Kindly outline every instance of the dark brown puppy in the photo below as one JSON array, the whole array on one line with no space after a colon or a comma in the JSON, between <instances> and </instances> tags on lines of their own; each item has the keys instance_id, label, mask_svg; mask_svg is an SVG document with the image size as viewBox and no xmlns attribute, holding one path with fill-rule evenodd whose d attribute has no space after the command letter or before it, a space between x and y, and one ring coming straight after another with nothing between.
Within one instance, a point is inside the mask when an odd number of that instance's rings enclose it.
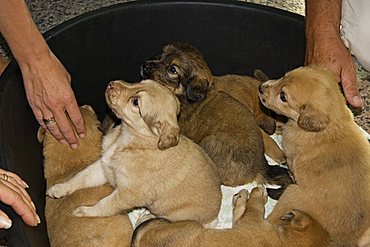
<instances>
[{"instance_id":1,"label":"dark brown puppy","mask_svg":"<svg viewBox=\"0 0 370 247\"><path fill-rule=\"evenodd\" d=\"M179 122L181 132L201 146L216 163L223 184L232 186L239 185L254 181L276 183L269 171L270 167L264 156L264 148L262 136L267 134L260 130L258 123L270 133L274 131L274 120L261 111L258 95L258 81L250 77L235 75L229 75L217 77L212 75L210 69L199 51L189 44L172 44L164 47L162 54L155 59L146 61L142 66L142 77L147 78L152 78L164 85L177 95L181 103ZM277 154L274 158L283 163L285 157L275 143L271 140ZM291 179L284 172L283 183Z\"/></svg>"},{"instance_id":2,"label":"dark brown puppy","mask_svg":"<svg viewBox=\"0 0 370 247\"><path fill-rule=\"evenodd\" d=\"M120 215L102 218L79 218L72 215L72 211L77 207L82 205L95 203L112 192L112 187L108 185L98 187L80 190L66 197L59 199L46 198L45 214L50 244L53 247L60 247L71 246L75 247L122 246L122 247L129 246L133 230L127 214ZM68 145L64 145L60 143L49 133L40 128L38 134L39 141L43 142L44 166L44 170L47 188L57 183L62 181L83 169L92 162L99 158L101 151L102 133L98 130L99 122L93 110L90 106L84 106L80 108L83 116L86 128L86 138L78 140L80 144L77 149L73 150Z\"/></svg>"},{"instance_id":3,"label":"dark brown puppy","mask_svg":"<svg viewBox=\"0 0 370 247\"><path fill-rule=\"evenodd\" d=\"M267 220L273 223L277 222L281 214L292 207L306 212L319 221L329 233L332 241L331 246L341 246L345 247L361 245L366 247L370 217L370 146L368 141L353 119L353 115L347 106L334 75L326 69L314 66L301 67L289 72L283 77L277 80L270 80L262 84L260 88L260 98L267 107L289 118L283 129L283 144L289 167L293 173L296 183L287 187Z\"/></svg>"},{"instance_id":4,"label":"dark brown puppy","mask_svg":"<svg viewBox=\"0 0 370 247\"><path fill-rule=\"evenodd\" d=\"M248 199L248 192L244 189L234 196L233 228L224 230L210 229L206 229L200 224L193 221L184 221L171 223L165 219L155 218L144 222L136 228L133 236L132 243L132 247L158 247L165 246L188 247L225 247L223 246L234 247L246 246L255 247L320 247L327 246L329 238L328 233L322 228L323 227L307 214L298 210L290 210L281 216L278 223L274 225L267 222L264 218L264 205L267 199L266 194L263 189L254 188Z\"/></svg>"}]
</instances>

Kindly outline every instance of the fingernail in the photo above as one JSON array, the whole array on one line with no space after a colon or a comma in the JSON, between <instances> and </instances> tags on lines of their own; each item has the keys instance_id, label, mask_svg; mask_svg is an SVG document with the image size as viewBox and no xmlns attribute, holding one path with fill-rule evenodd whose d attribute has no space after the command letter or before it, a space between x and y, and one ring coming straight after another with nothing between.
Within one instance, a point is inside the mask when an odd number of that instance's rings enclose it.
<instances>
[{"instance_id":1,"label":"fingernail","mask_svg":"<svg viewBox=\"0 0 370 247\"><path fill-rule=\"evenodd\" d=\"M80 139L81 138L85 138L85 134L84 133L80 133L82 134L79 134Z\"/></svg>"},{"instance_id":2,"label":"fingernail","mask_svg":"<svg viewBox=\"0 0 370 247\"><path fill-rule=\"evenodd\" d=\"M355 105L360 107L361 106L363 105L363 101L359 96L355 96L354 98L353 96L353 101Z\"/></svg>"},{"instance_id":3,"label":"fingernail","mask_svg":"<svg viewBox=\"0 0 370 247\"><path fill-rule=\"evenodd\" d=\"M69 143L64 139L63 139L59 141L61 142L59 143L65 144Z\"/></svg>"},{"instance_id":4,"label":"fingernail","mask_svg":"<svg viewBox=\"0 0 370 247\"><path fill-rule=\"evenodd\" d=\"M29 188L29 186L26 182L22 181L22 185L23 184L25 188Z\"/></svg>"},{"instance_id":5,"label":"fingernail","mask_svg":"<svg viewBox=\"0 0 370 247\"><path fill-rule=\"evenodd\" d=\"M12 226L12 222L11 220L6 218L2 216L0 216L0 228L8 229Z\"/></svg>"},{"instance_id":6,"label":"fingernail","mask_svg":"<svg viewBox=\"0 0 370 247\"><path fill-rule=\"evenodd\" d=\"M71 144L71 148L74 149L75 149L79 146L76 144Z\"/></svg>"},{"instance_id":7,"label":"fingernail","mask_svg":"<svg viewBox=\"0 0 370 247\"><path fill-rule=\"evenodd\" d=\"M36 213L37 224L40 224L41 222L40 218Z\"/></svg>"}]
</instances>

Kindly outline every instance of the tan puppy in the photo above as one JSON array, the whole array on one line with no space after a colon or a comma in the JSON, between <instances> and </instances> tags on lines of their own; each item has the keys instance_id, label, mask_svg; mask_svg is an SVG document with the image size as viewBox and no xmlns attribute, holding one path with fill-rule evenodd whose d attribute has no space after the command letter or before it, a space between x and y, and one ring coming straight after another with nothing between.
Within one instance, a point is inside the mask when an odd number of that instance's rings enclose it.
<instances>
[{"instance_id":1,"label":"tan puppy","mask_svg":"<svg viewBox=\"0 0 370 247\"><path fill-rule=\"evenodd\" d=\"M294 176L296 183L287 187L268 219L272 223L279 221L279 216L289 208L295 208L306 212L318 220L329 233L332 239L331 246L355 246L358 239L370 225L370 145L354 121L352 114L348 108L334 76L323 68L313 66L298 68L286 74L283 78L276 80L270 80L262 84L260 88L260 97L265 106L289 118L283 130L283 144L287 158L288 165Z\"/></svg>"},{"instance_id":2,"label":"tan puppy","mask_svg":"<svg viewBox=\"0 0 370 247\"><path fill-rule=\"evenodd\" d=\"M111 194L92 206L80 206L72 213L77 216L109 216L138 207L146 207L155 215L174 221L191 219L203 224L210 223L216 219L220 209L221 199L221 192L220 183L212 161L199 146L184 136L179 136L179 128L177 122L177 116L179 109L179 101L168 89L151 80L147 80L136 84L131 84L120 81L114 81L109 84L106 93L107 103L122 123L104 137L102 155L100 159L89 166L70 179L48 189L48 196L59 198L69 194L78 189L100 185L109 182L115 189Z\"/></svg>"},{"instance_id":3,"label":"tan puppy","mask_svg":"<svg viewBox=\"0 0 370 247\"><path fill-rule=\"evenodd\" d=\"M284 162L285 158L282 152L271 138L259 128L258 124L270 133L274 132L274 120L264 113L260 107L258 96L258 81L250 77L235 75L229 75L217 77L212 75L201 53L195 48L188 44L177 43L165 46L161 55L155 59L146 61L142 66L141 74L145 78L155 79L168 88L178 96L181 102L181 110L179 120L180 129L182 133L200 145L210 156L215 162L223 184L233 186L245 184L254 181L276 183L275 174L271 172L264 156L263 136L270 140L264 143L271 146L274 151L266 152L279 162ZM285 178L290 179L285 172Z\"/></svg>"},{"instance_id":4,"label":"tan puppy","mask_svg":"<svg viewBox=\"0 0 370 247\"><path fill-rule=\"evenodd\" d=\"M264 218L264 205L267 200L267 195L263 189L254 188L251 193L248 200L248 192L244 189L234 196L234 225L232 229L221 230L213 229L207 229L198 223L191 221L186 221L171 223L166 220L158 218L152 219L143 223L136 228L133 237L132 246L137 247L160 247L165 246L188 247L239 247L243 246L256 247L319 247L327 245L329 237L326 231L313 219L307 214L298 210L290 210L285 214L280 217L279 222L275 225L268 223Z\"/></svg>"},{"instance_id":5,"label":"tan puppy","mask_svg":"<svg viewBox=\"0 0 370 247\"><path fill-rule=\"evenodd\" d=\"M57 199L46 198L46 202L45 215L50 243L52 247L62 247L69 246L80 247L84 246L88 247L97 246L130 246L130 242L132 233L132 227L127 215L123 214L104 218L78 218L72 215L72 211L77 207L82 205L95 203L112 192L111 186L106 185L98 187L80 190L66 197L56 200ZM80 145L76 150L72 150L68 145L64 145L58 142L50 133L46 133L40 128L38 135L38 139L43 142L44 166L44 172L47 184L47 188L70 177L84 168L99 158L101 150L102 133L98 130L99 122L93 110L90 106L84 106L80 108L83 116L86 128L86 137L79 140Z\"/></svg>"}]
</instances>

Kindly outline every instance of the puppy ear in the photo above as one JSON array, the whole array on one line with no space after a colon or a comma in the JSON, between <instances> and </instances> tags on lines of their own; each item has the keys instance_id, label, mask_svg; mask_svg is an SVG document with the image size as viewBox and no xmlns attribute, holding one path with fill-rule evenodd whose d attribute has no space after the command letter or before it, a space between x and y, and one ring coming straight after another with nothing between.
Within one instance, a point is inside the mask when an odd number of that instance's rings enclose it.
<instances>
[{"instance_id":1,"label":"puppy ear","mask_svg":"<svg viewBox=\"0 0 370 247\"><path fill-rule=\"evenodd\" d=\"M39 143L42 143L44 141L45 135L45 130L41 127L39 127L37 134L37 139Z\"/></svg>"},{"instance_id":2,"label":"puppy ear","mask_svg":"<svg viewBox=\"0 0 370 247\"><path fill-rule=\"evenodd\" d=\"M153 127L156 127L159 134L158 148L161 150L164 150L173 146L177 145L179 141L179 136L180 130L179 132L179 127L176 122L176 124L165 121L160 121L162 122L156 122Z\"/></svg>"},{"instance_id":3,"label":"puppy ear","mask_svg":"<svg viewBox=\"0 0 370 247\"><path fill-rule=\"evenodd\" d=\"M289 226L296 230L301 231L305 230L310 223L311 221L309 217L302 212L292 209L280 218L284 223L284 225L291 225Z\"/></svg>"},{"instance_id":4,"label":"puppy ear","mask_svg":"<svg viewBox=\"0 0 370 247\"><path fill-rule=\"evenodd\" d=\"M148 111L142 115L143 119L145 122L159 138L158 143L158 147L160 150L164 150L173 146L177 145L179 140L180 130L177 120L177 116L179 113L180 107L180 103L177 97L173 97L174 101L167 105L167 109L164 111L162 108L159 112L155 113L152 111Z\"/></svg>"},{"instance_id":5,"label":"puppy ear","mask_svg":"<svg viewBox=\"0 0 370 247\"><path fill-rule=\"evenodd\" d=\"M325 129L329 122L329 118L324 114L318 110L309 105L304 105L301 110L301 112L298 118L297 122L298 126L305 130L318 132L323 130L324 129Z\"/></svg>"}]
</instances>

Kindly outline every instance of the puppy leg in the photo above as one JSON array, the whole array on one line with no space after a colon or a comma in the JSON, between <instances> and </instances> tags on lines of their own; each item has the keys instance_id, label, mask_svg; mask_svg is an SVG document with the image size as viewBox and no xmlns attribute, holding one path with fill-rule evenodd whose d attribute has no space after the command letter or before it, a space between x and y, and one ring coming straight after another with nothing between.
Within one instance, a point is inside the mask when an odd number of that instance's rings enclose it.
<instances>
[{"instance_id":1,"label":"puppy leg","mask_svg":"<svg viewBox=\"0 0 370 247\"><path fill-rule=\"evenodd\" d=\"M244 213L246 208L246 204L249 198L249 193L247 190L243 189L233 196L233 203L232 201L233 207L233 225L235 225L239 220Z\"/></svg>"},{"instance_id":2,"label":"puppy leg","mask_svg":"<svg viewBox=\"0 0 370 247\"><path fill-rule=\"evenodd\" d=\"M77 190L80 189L99 186L105 184L107 180L104 175L103 169L102 168L102 164L100 160L98 160L73 176L73 177L66 181L62 183L56 184L52 186L47 190L46 194L53 198L59 198L67 195L72 193Z\"/></svg>"},{"instance_id":3,"label":"puppy leg","mask_svg":"<svg viewBox=\"0 0 370 247\"><path fill-rule=\"evenodd\" d=\"M263 141L264 145L265 153L266 154L279 164L282 164L286 162L286 158L284 153L277 144L270 136L265 133L265 131L261 130Z\"/></svg>"},{"instance_id":4,"label":"puppy leg","mask_svg":"<svg viewBox=\"0 0 370 247\"><path fill-rule=\"evenodd\" d=\"M119 189L115 189L111 194L97 202L94 206L81 206L77 208L73 211L73 215L80 217L104 217L116 215L122 211L128 210L133 208L144 204L143 201L138 200L134 193L128 193Z\"/></svg>"},{"instance_id":5,"label":"puppy leg","mask_svg":"<svg viewBox=\"0 0 370 247\"><path fill-rule=\"evenodd\" d=\"M292 184L287 187L277 203L274 208L270 215L268 216L267 220L271 223L275 224L279 224L281 216L287 214L285 213L289 211L292 209L303 210L307 204L306 200L305 202L305 197L310 198L308 194L304 195L298 185L294 184Z\"/></svg>"},{"instance_id":6,"label":"puppy leg","mask_svg":"<svg viewBox=\"0 0 370 247\"><path fill-rule=\"evenodd\" d=\"M251 222L255 223L260 222L264 220L265 209L265 205L267 201L267 192L265 188L261 186L257 187L255 187L251 192L249 198L249 199L246 204L245 212L244 213L236 224L243 224L243 222L250 224L251 224Z\"/></svg>"}]
</instances>

